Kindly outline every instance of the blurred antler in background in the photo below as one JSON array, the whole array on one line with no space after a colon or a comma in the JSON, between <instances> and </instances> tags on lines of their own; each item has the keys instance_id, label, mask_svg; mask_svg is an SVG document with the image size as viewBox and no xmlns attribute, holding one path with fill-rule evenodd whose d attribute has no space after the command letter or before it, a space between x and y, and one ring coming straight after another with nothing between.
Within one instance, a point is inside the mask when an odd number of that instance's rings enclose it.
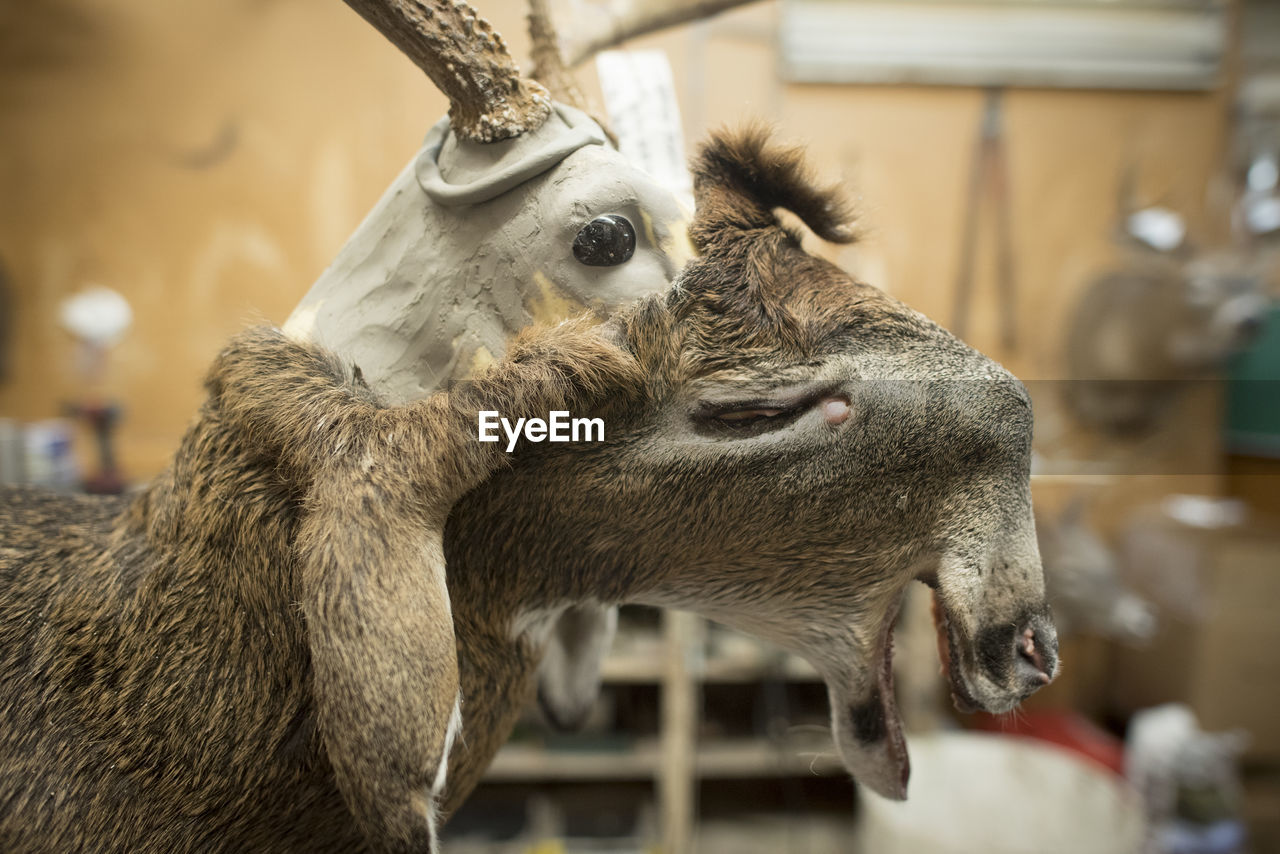
<instances>
[{"instance_id":1,"label":"blurred antler in background","mask_svg":"<svg viewBox=\"0 0 1280 854\"><path fill-rule=\"evenodd\" d=\"M594 116L616 146L618 140L587 102L573 75L573 69L598 53L632 39L670 27L707 17L756 0L712 0L690 3L668 0L642 3L613 0L586 4L595 14L573 15L575 25L567 30L569 39L561 38L549 0L529 0L529 31L531 42L532 76L548 89L555 100L575 106ZM580 3L575 3L574 13L580 11Z\"/></svg>"},{"instance_id":2,"label":"blurred antler in background","mask_svg":"<svg viewBox=\"0 0 1280 854\"><path fill-rule=\"evenodd\" d=\"M711 17L724 11L756 1L754 0L637 0L608 0L589 5L598 13L592 16L583 15L581 21L561 44L561 51L566 66L572 69L599 52L618 45L627 40L692 21Z\"/></svg>"},{"instance_id":3,"label":"blurred antler in background","mask_svg":"<svg viewBox=\"0 0 1280 854\"><path fill-rule=\"evenodd\" d=\"M566 66L561 51L559 36L553 20L548 0L529 0L528 20L531 43L532 75L546 87L554 99L582 108L584 99L570 71Z\"/></svg>"},{"instance_id":4,"label":"blurred antler in background","mask_svg":"<svg viewBox=\"0 0 1280 854\"><path fill-rule=\"evenodd\" d=\"M704 0L688 3L672 0L653 2L611 2L598 9L604 14L585 18L590 24L573 33L566 43L559 38L546 0L531 0L529 17L535 80L521 75L500 35L466 3L444 0L344 0L353 9L376 28L419 67L451 100L450 116L453 130L469 140L488 142L514 137L542 126L551 112L548 90L558 99L576 106L584 102L568 71L598 52L632 38L716 14L755 0Z\"/></svg>"}]
</instances>

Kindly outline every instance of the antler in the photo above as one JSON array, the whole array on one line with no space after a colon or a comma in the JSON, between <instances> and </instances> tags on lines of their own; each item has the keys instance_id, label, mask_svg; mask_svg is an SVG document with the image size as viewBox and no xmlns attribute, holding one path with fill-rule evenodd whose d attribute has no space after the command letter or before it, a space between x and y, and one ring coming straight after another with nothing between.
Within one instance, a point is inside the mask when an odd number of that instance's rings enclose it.
<instances>
[{"instance_id":1,"label":"antler","mask_svg":"<svg viewBox=\"0 0 1280 854\"><path fill-rule=\"evenodd\" d=\"M516 136L540 127L550 115L551 101L545 89L535 81L521 76L500 35L463 0L344 0L353 9L374 26L424 71L451 102L449 114L453 131L461 137L478 142L491 142Z\"/></svg>"},{"instance_id":2,"label":"antler","mask_svg":"<svg viewBox=\"0 0 1280 854\"><path fill-rule=\"evenodd\" d=\"M569 68L575 67L599 52L617 45L627 40L698 19L710 17L732 8L750 3L756 0L612 0L593 26L572 34L571 39L563 48L564 63Z\"/></svg>"},{"instance_id":3,"label":"antler","mask_svg":"<svg viewBox=\"0 0 1280 854\"><path fill-rule=\"evenodd\" d=\"M531 43L532 75L546 87L557 100L581 107L585 101L561 55L558 33L550 12L548 0L529 0L528 24Z\"/></svg>"}]
</instances>

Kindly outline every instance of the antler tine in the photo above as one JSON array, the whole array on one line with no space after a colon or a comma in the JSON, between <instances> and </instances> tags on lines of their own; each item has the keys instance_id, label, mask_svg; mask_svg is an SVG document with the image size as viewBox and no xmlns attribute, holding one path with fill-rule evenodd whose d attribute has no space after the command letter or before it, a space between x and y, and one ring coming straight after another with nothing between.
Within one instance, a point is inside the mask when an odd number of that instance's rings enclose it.
<instances>
[{"instance_id":1,"label":"antler tine","mask_svg":"<svg viewBox=\"0 0 1280 854\"><path fill-rule=\"evenodd\" d=\"M593 108L577 84L571 71L565 64L561 50L559 37L553 21L548 0L529 0L528 26L531 42L532 76L546 87L557 101L573 106L588 114L597 123L615 149L620 142L598 110Z\"/></svg>"},{"instance_id":2,"label":"antler tine","mask_svg":"<svg viewBox=\"0 0 1280 854\"><path fill-rule=\"evenodd\" d=\"M585 102L562 58L558 34L551 16L548 0L529 0L528 25L531 42L532 76L546 87L554 98L562 102L581 107Z\"/></svg>"},{"instance_id":3,"label":"antler tine","mask_svg":"<svg viewBox=\"0 0 1280 854\"><path fill-rule=\"evenodd\" d=\"M374 26L418 66L450 100L450 118L453 130L461 137L478 142L491 142L516 136L541 126L551 113L551 101L545 89L535 81L522 77L499 34L464 0L344 0L354 10Z\"/></svg>"}]
</instances>

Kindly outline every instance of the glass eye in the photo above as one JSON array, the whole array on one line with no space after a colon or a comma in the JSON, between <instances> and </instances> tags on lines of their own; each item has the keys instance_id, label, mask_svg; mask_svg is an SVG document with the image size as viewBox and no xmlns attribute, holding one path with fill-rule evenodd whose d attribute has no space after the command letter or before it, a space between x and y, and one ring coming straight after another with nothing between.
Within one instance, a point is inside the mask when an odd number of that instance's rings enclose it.
<instances>
[{"instance_id":1,"label":"glass eye","mask_svg":"<svg viewBox=\"0 0 1280 854\"><path fill-rule=\"evenodd\" d=\"M580 230L573 242L573 254L578 261L587 266L614 266L624 263L632 257L636 246L636 235L632 224L622 216L611 214L597 217Z\"/></svg>"}]
</instances>

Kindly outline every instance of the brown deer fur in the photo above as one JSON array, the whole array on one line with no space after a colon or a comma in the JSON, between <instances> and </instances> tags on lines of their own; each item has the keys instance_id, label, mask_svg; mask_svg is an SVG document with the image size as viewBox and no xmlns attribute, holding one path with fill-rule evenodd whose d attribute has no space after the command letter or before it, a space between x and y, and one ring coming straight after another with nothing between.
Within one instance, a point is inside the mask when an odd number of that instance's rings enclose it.
<instances>
[{"instance_id":1,"label":"brown deer fur","mask_svg":"<svg viewBox=\"0 0 1280 854\"><path fill-rule=\"evenodd\" d=\"M448 597L432 595L445 581L439 531L456 498L507 461L499 448L473 440L476 408L532 414L585 405L603 391L638 385L634 362L584 327L565 324L547 338L516 345L511 358L475 384L398 409L383 409L327 357L266 329L237 337L216 361L207 381L210 396L168 471L133 501L74 499L18 490L0 512L2 603L0 634L3 779L0 788L0 847L7 851L323 850L354 850L360 839L338 792L343 793L362 826L388 838L387 848L425 849L428 788L437 770L458 680ZM398 803L393 778L421 791L421 803Z\"/></svg>"},{"instance_id":2,"label":"brown deer fur","mask_svg":"<svg viewBox=\"0 0 1280 854\"><path fill-rule=\"evenodd\" d=\"M921 316L803 251L770 210L787 206L820 235L848 239L837 197L812 186L795 153L773 148L755 131L712 139L697 164L695 240L703 252L667 295L648 299L598 329L571 322L524 338L486 375L405 407L386 408L334 358L265 329L239 335L212 366L208 399L167 471L134 499L90 499L11 490L0 501L0 849L7 851L425 851L433 848L435 795L452 811L474 786L526 701L554 618L575 603L641 602L690 608L774 639L808 656L828 680L836 741L850 769L871 788L897 798L905 793L907 759L884 671L886 635L906 584L918 577L932 583L948 616L952 684L960 698L997 711L1009 708L1057 670L1028 501L1030 414L1025 392L1007 373ZM491 408L512 419L562 409L606 418L603 444L522 445L514 456L476 440L476 411ZM451 719L461 696L462 736L450 755ZM849 406L848 420L823 419L829 403Z\"/></svg>"}]
</instances>

